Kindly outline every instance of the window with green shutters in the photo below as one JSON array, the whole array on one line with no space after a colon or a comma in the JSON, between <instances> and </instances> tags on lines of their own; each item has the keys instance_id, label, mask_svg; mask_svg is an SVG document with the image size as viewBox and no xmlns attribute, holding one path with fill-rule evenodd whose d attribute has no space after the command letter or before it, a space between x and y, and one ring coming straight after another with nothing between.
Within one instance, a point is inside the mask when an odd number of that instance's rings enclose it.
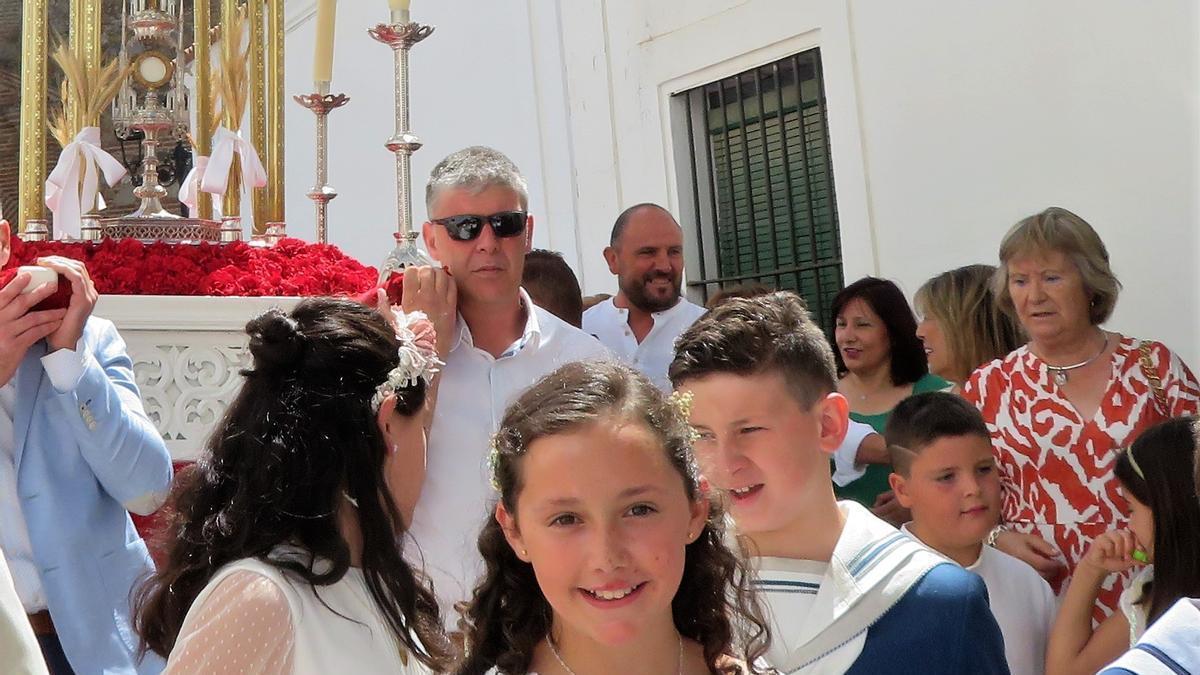
<instances>
[{"instance_id":1,"label":"window with green shutters","mask_svg":"<svg viewBox=\"0 0 1200 675\"><path fill-rule=\"evenodd\" d=\"M825 326L832 297L843 287L842 263L819 50L814 49L675 95L676 129L686 140L686 147L677 148L684 217L695 222L696 234L688 243L688 285L705 300L720 289L752 282L796 291L804 297L815 318Z\"/></svg>"}]
</instances>

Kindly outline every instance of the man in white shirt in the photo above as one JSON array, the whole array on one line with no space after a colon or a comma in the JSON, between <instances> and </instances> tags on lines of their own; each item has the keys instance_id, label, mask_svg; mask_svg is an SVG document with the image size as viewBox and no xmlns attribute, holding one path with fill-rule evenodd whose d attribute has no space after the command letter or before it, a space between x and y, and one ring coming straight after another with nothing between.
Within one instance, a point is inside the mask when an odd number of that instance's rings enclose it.
<instances>
[{"instance_id":1,"label":"man in white shirt","mask_svg":"<svg viewBox=\"0 0 1200 675\"><path fill-rule=\"evenodd\" d=\"M680 225L663 207L649 202L627 208L616 220L604 256L611 272L618 277L619 294L594 306L583 313L583 330L593 335L618 358L639 370L666 392L673 390L666 372L675 355L674 343L677 337L705 313L706 309L687 300L681 296L683 234ZM882 437L867 425L851 421L845 440L835 453L835 482L842 486L865 472L865 461L887 461L887 453Z\"/></svg>"},{"instance_id":2,"label":"man in white shirt","mask_svg":"<svg viewBox=\"0 0 1200 675\"><path fill-rule=\"evenodd\" d=\"M11 571L15 590L51 673L89 672L158 673L164 664L154 655L140 657L131 624L130 594L135 585L153 570L153 564L126 511L148 516L163 502L169 489L173 469L163 439L144 412L125 346L112 323L91 315L98 295L83 263L51 256L37 263L58 273L58 282L71 284L70 303L66 309L32 310L48 294L49 283L25 295L20 292L33 281L29 272L22 272L0 290L0 547ZM11 255L9 224L0 220L0 267Z\"/></svg>"},{"instance_id":3,"label":"man in white shirt","mask_svg":"<svg viewBox=\"0 0 1200 675\"><path fill-rule=\"evenodd\" d=\"M468 598L483 567L475 541L489 514L494 496L486 463L491 438L506 408L528 387L563 364L578 360L610 357L606 349L592 337L536 306L520 286L525 255L531 248L534 219L528 213L527 183L511 160L494 149L474 146L451 154L434 167L425 192L430 220L423 225L423 237L430 254L446 268L406 269L403 308L424 310L436 326L439 352L446 363L435 382L437 393L429 437L426 479L410 531L422 555L410 557L423 564L434 583L448 625L454 626L453 604Z\"/></svg>"},{"instance_id":4,"label":"man in white shirt","mask_svg":"<svg viewBox=\"0 0 1200 675\"><path fill-rule=\"evenodd\" d=\"M683 265L683 235L680 225L663 207L649 202L627 208L616 220L604 256L611 272L617 276L619 289L615 297L598 304L584 313L583 330L594 335L619 358L641 371L664 391L672 391L666 370L674 357L674 340L705 312L705 308L690 302L681 296Z\"/></svg>"}]
</instances>

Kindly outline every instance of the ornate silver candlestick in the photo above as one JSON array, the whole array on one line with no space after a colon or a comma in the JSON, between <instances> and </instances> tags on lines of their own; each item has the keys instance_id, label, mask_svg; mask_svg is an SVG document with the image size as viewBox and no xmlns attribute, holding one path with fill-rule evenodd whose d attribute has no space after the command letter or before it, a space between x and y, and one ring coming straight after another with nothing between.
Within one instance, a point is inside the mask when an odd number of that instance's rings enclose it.
<instances>
[{"instance_id":1,"label":"ornate silver candlestick","mask_svg":"<svg viewBox=\"0 0 1200 675\"><path fill-rule=\"evenodd\" d=\"M411 155L422 146L420 139L409 129L409 93L408 68L409 49L432 34L434 27L412 22L400 23L400 17L394 13L393 18L394 23L377 25L367 31L374 39L391 47L394 55L395 133L386 143L386 147L395 154L397 190L397 246L384 262L380 276L381 281L386 280L391 273L409 265L432 264L431 260L416 245L417 234L412 229L411 194Z\"/></svg>"},{"instance_id":2,"label":"ornate silver candlestick","mask_svg":"<svg viewBox=\"0 0 1200 675\"><path fill-rule=\"evenodd\" d=\"M317 93L293 96L295 101L315 114L317 121L316 183L306 194L316 204L316 234L318 242L327 244L327 203L337 196L337 192L327 182L327 155L328 133L327 117L329 112L344 105L349 101L349 97L342 94Z\"/></svg>"}]
</instances>

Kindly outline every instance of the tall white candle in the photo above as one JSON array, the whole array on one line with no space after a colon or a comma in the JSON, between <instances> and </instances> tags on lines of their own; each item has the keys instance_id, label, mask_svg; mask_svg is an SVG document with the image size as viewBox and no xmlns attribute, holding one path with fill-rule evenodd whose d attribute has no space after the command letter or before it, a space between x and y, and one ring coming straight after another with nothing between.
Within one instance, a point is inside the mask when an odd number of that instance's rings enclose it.
<instances>
[{"instance_id":1,"label":"tall white candle","mask_svg":"<svg viewBox=\"0 0 1200 675\"><path fill-rule=\"evenodd\" d=\"M313 80L319 92L328 92L328 86L332 79L334 34L336 7L336 0L317 0L317 14L316 35L314 49Z\"/></svg>"},{"instance_id":2,"label":"tall white candle","mask_svg":"<svg viewBox=\"0 0 1200 675\"><path fill-rule=\"evenodd\" d=\"M392 24L407 24L410 20L410 0L388 0L389 7L391 12Z\"/></svg>"}]
</instances>

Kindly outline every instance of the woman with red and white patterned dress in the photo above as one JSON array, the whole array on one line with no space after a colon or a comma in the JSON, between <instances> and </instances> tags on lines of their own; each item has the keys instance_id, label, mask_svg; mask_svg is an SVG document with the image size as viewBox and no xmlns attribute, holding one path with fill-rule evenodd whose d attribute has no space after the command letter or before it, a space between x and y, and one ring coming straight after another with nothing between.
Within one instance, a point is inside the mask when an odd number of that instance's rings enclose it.
<instances>
[{"instance_id":1,"label":"woman with red and white patterned dress","mask_svg":"<svg viewBox=\"0 0 1200 675\"><path fill-rule=\"evenodd\" d=\"M1197 413L1200 387L1189 368L1163 344L1104 330L1100 325L1110 317L1120 288L1102 240L1085 220L1065 209L1053 207L1017 223L1003 239L995 282L1001 307L1017 316L1030 341L1005 357L980 367L964 386L963 395L979 407L987 423L1003 480L1003 523L993 534L994 546L1031 564L1061 593L1094 536L1126 524L1129 510L1111 470L1118 450L1128 446L1144 429L1167 418ZM1113 611L1129 576L1112 576L1100 591L1095 616L1097 621Z\"/></svg>"}]
</instances>

